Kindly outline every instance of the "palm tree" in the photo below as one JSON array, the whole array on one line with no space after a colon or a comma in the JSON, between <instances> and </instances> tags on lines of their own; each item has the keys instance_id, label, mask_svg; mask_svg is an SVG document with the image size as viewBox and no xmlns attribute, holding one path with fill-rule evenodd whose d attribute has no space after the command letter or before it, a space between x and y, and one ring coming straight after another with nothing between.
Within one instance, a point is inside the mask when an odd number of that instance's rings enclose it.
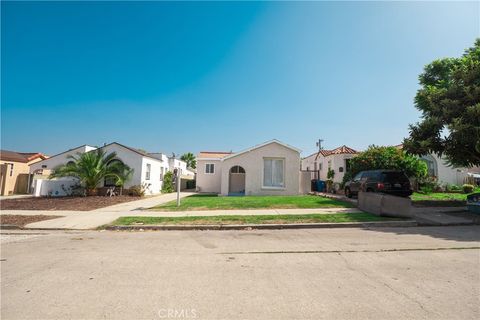
<instances>
[{"instance_id":1,"label":"palm tree","mask_svg":"<svg viewBox=\"0 0 480 320\"><path fill-rule=\"evenodd\" d=\"M185 161L187 165L187 168L190 168L195 169L196 167L196 160L194 155L190 152L183 154L180 159L183 161Z\"/></svg>"},{"instance_id":2,"label":"palm tree","mask_svg":"<svg viewBox=\"0 0 480 320\"><path fill-rule=\"evenodd\" d=\"M56 167L49 177L50 179L60 177L75 177L79 179L81 184L86 188L87 195L95 195L97 186L106 178L113 178L115 181L117 186L123 186L126 181L130 178L133 172L131 168L120 161L116 161L116 153L114 152L107 155L104 150L98 149L97 150L67 157L72 160L66 164Z\"/></svg>"}]
</instances>

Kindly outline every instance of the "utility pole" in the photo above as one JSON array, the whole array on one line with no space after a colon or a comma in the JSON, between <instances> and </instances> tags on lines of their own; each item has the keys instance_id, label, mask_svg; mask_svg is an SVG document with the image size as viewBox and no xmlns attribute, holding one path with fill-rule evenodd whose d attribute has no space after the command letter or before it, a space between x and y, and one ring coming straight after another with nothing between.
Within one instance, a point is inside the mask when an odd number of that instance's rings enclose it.
<instances>
[{"instance_id":1,"label":"utility pole","mask_svg":"<svg viewBox=\"0 0 480 320\"><path fill-rule=\"evenodd\" d=\"M317 143L316 144L317 148L318 146L319 151L321 151L323 149L321 144L323 144L321 143L325 141L323 139L319 139Z\"/></svg>"}]
</instances>

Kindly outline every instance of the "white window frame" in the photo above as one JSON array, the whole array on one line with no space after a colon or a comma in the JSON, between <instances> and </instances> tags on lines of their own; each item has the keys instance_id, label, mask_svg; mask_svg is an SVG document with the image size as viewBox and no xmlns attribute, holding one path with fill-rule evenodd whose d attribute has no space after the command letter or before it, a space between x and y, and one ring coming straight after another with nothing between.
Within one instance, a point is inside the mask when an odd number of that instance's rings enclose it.
<instances>
[{"instance_id":1,"label":"white window frame","mask_svg":"<svg viewBox=\"0 0 480 320\"><path fill-rule=\"evenodd\" d=\"M215 174L215 164L213 163L206 163L205 166L205 174ZM209 172L208 168L210 165L212 170L209 170L212 172Z\"/></svg>"},{"instance_id":2,"label":"white window frame","mask_svg":"<svg viewBox=\"0 0 480 320\"><path fill-rule=\"evenodd\" d=\"M146 165L145 180L149 181L151 177L151 164L147 163Z\"/></svg>"},{"instance_id":3,"label":"white window frame","mask_svg":"<svg viewBox=\"0 0 480 320\"><path fill-rule=\"evenodd\" d=\"M263 158L262 169L262 189L271 190L285 190L286 188L285 177L286 179L285 173L286 175L286 163L285 158L277 157L265 157ZM282 160L283 166L283 181L282 186L265 186L265 160ZM273 175L273 170L272 173Z\"/></svg>"}]
</instances>

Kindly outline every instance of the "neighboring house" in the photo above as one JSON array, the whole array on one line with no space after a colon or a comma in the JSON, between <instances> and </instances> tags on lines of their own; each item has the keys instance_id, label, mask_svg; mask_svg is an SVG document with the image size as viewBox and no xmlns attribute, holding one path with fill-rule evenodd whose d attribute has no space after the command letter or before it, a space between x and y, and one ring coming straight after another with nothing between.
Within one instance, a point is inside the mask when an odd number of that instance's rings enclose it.
<instances>
[{"instance_id":1,"label":"neighboring house","mask_svg":"<svg viewBox=\"0 0 480 320\"><path fill-rule=\"evenodd\" d=\"M347 146L343 145L343 146L330 150L321 150L302 159L302 170L311 171L315 172L315 175L311 177L323 180L327 180L327 174L329 168L335 171L333 181L336 183L341 183L345 174L349 169L349 161L359 153L357 151Z\"/></svg>"},{"instance_id":2,"label":"neighboring house","mask_svg":"<svg viewBox=\"0 0 480 320\"><path fill-rule=\"evenodd\" d=\"M469 171L467 168L454 167L448 166L445 159L435 154L428 154L430 155L421 156L420 159L426 162L428 170L428 175L436 178L438 183L442 185L446 184L450 184L461 185L464 183Z\"/></svg>"},{"instance_id":3,"label":"neighboring house","mask_svg":"<svg viewBox=\"0 0 480 320\"><path fill-rule=\"evenodd\" d=\"M47 158L46 156L40 153L26 153L3 150L0 150L0 195L23 194L27 193L28 189L29 175L29 165Z\"/></svg>"},{"instance_id":4,"label":"neighboring house","mask_svg":"<svg viewBox=\"0 0 480 320\"><path fill-rule=\"evenodd\" d=\"M300 173L300 150L277 140L272 140L237 153L227 152L212 152L206 151L200 152L197 158L197 188L198 192L217 193L223 195L294 195L299 193Z\"/></svg>"},{"instance_id":5,"label":"neighboring house","mask_svg":"<svg viewBox=\"0 0 480 320\"><path fill-rule=\"evenodd\" d=\"M125 183L124 189L134 186L145 186L146 194L156 194L160 193L163 185L163 179L165 173L176 168L180 169L186 165L183 161L179 161L171 162L167 156L161 153L146 153L137 149L114 142L99 148L104 150L107 154L115 152L117 156L114 161L120 161L132 168L133 172L131 179ZM72 161L69 156L77 156L82 153L94 151L96 147L85 145L64 152L51 157L47 159L36 163L30 166L30 172L34 174L33 192L36 196L51 195L66 195L66 189L74 184L76 180L72 178L63 178L50 180L46 179L48 175L55 167ZM110 187L115 185L114 179L107 178L97 187Z\"/></svg>"},{"instance_id":6,"label":"neighboring house","mask_svg":"<svg viewBox=\"0 0 480 320\"><path fill-rule=\"evenodd\" d=\"M461 185L465 182L465 179L470 171L469 169L460 167L449 166L444 158L440 157L435 154L429 154L419 157L427 164L428 174L430 177L434 177L440 185L450 184ZM394 146L399 149L403 148L402 144Z\"/></svg>"}]
</instances>

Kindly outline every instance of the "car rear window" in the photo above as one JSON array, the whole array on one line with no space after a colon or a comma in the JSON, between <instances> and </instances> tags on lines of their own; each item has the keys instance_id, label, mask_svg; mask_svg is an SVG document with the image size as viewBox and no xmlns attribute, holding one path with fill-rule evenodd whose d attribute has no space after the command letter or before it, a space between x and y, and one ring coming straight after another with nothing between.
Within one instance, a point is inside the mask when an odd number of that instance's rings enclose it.
<instances>
[{"instance_id":1,"label":"car rear window","mask_svg":"<svg viewBox=\"0 0 480 320\"><path fill-rule=\"evenodd\" d=\"M383 172L382 175L383 181L386 182L396 183L401 182L401 183L409 181L406 175L402 172Z\"/></svg>"}]
</instances>

